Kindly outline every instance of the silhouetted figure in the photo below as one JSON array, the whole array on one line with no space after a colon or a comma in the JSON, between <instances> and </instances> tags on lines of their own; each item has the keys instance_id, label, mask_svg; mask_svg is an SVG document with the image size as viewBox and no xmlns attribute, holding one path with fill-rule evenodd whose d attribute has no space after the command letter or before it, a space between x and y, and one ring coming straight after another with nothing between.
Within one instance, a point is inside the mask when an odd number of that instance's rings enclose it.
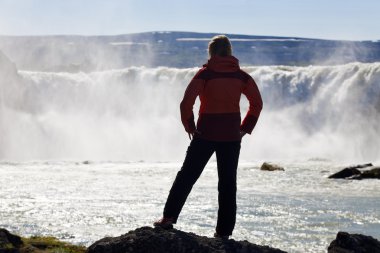
<instances>
[{"instance_id":1,"label":"silhouetted figure","mask_svg":"<svg viewBox=\"0 0 380 253\"><path fill-rule=\"evenodd\" d=\"M232 48L229 39L223 35L213 37L208 46L209 58L208 63L203 66L193 78L187 88L180 106L182 123L191 140L182 168L178 173L170 191L163 213L163 218L153 224L164 228L172 228L172 224L176 223L182 208L194 184L201 174L208 161L214 152L216 153L219 182L218 183L218 193L219 209L215 237L227 238L231 235L235 225L236 215L236 176L240 151L241 138L247 133L251 134L256 124L262 109L262 99L256 83L250 75L240 69L238 60L232 54ZM249 101L249 109L242 123L241 122L240 109L239 105L241 94L245 95ZM198 95L201 101L197 126L194 121L193 106Z\"/></svg>"}]
</instances>

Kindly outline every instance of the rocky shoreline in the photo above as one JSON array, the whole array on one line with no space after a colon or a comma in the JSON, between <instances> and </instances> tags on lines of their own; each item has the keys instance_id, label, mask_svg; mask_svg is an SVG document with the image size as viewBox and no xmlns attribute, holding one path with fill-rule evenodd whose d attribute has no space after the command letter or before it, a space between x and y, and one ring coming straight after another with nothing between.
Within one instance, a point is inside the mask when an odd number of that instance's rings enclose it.
<instances>
[{"instance_id":1,"label":"rocky shoreline","mask_svg":"<svg viewBox=\"0 0 380 253\"><path fill-rule=\"evenodd\" d=\"M0 229L0 253L51 253L55 252L64 253L185 253L189 252L200 253L211 253L215 252L222 253L284 253L285 251L267 246L262 246L251 243L247 241L236 241L232 239L226 240L215 238L211 238L181 231L176 229L166 230L159 228L141 227L118 237L106 237L94 243L87 248L60 241L53 237L37 237L25 238L12 234L5 229ZM344 232L339 232L336 238L328 247L327 253L380 253L380 242L373 237L359 234L351 234Z\"/></svg>"}]
</instances>

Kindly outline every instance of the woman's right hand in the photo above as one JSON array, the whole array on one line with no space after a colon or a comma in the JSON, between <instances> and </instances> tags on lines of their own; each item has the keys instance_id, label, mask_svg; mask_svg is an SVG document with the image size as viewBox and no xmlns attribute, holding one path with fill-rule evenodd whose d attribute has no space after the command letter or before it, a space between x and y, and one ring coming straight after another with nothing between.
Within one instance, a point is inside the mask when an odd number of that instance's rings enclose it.
<instances>
[{"instance_id":1,"label":"woman's right hand","mask_svg":"<svg viewBox=\"0 0 380 253\"><path fill-rule=\"evenodd\" d=\"M188 132L189 139L192 140L193 139L195 134L201 135L200 134L202 133L197 130L196 130L192 132Z\"/></svg>"}]
</instances>

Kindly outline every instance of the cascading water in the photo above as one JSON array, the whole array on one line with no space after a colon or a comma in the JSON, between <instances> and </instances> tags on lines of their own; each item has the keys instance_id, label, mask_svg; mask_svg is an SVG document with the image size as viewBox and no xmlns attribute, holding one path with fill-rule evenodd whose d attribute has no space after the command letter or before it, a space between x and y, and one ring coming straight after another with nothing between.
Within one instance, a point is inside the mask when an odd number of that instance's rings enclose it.
<instances>
[{"instance_id":1,"label":"cascading water","mask_svg":"<svg viewBox=\"0 0 380 253\"><path fill-rule=\"evenodd\" d=\"M254 138L258 144L255 153L262 157L268 157L284 159L313 156L341 161L360 161L379 159L380 109L380 63L369 64L353 63L347 65L334 66L286 67L269 67L247 68L248 72L255 77L259 84L264 97L265 109L261 121Z\"/></svg>"},{"instance_id":2,"label":"cascading water","mask_svg":"<svg viewBox=\"0 0 380 253\"><path fill-rule=\"evenodd\" d=\"M125 69L86 73L64 73L19 71L11 85L2 82L1 125L2 137L0 152L2 160L78 159L103 160L149 160L154 161L181 160L189 140L180 122L179 104L187 84L196 72L197 68L188 69L131 67ZM242 158L246 160L323 158L354 161L378 159L380 152L380 143L378 139L380 132L380 63L365 64L361 63L352 63L347 65L298 67L280 66L244 67L246 71L254 77L262 93L264 102L264 110L252 137L248 137L243 140ZM244 117L247 106L246 98L242 98L241 109Z\"/></svg>"}]
</instances>

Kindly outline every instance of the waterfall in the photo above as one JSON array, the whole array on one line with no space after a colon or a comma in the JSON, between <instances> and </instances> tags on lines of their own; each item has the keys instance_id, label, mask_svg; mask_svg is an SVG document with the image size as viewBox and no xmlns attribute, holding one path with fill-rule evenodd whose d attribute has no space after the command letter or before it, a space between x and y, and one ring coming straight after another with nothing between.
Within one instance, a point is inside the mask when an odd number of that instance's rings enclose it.
<instances>
[{"instance_id":1,"label":"waterfall","mask_svg":"<svg viewBox=\"0 0 380 253\"><path fill-rule=\"evenodd\" d=\"M179 104L188 83L196 72L197 68L184 69L161 67L154 68L138 67L87 73L41 72L20 71L2 68L0 86L0 128L1 132L0 153L0 160L88 160L157 161L182 160L189 141L180 121ZM313 66L303 67L277 66L243 67L256 81L264 99L264 111L252 135L243 139L241 156L243 160L271 160L319 158L350 161L365 161L380 158L380 63L350 63L345 65L331 66ZM247 109L247 99L242 95L241 108L243 117ZM11 66L3 61L2 65ZM196 111L199 106L197 100Z\"/></svg>"}]
</instances>

